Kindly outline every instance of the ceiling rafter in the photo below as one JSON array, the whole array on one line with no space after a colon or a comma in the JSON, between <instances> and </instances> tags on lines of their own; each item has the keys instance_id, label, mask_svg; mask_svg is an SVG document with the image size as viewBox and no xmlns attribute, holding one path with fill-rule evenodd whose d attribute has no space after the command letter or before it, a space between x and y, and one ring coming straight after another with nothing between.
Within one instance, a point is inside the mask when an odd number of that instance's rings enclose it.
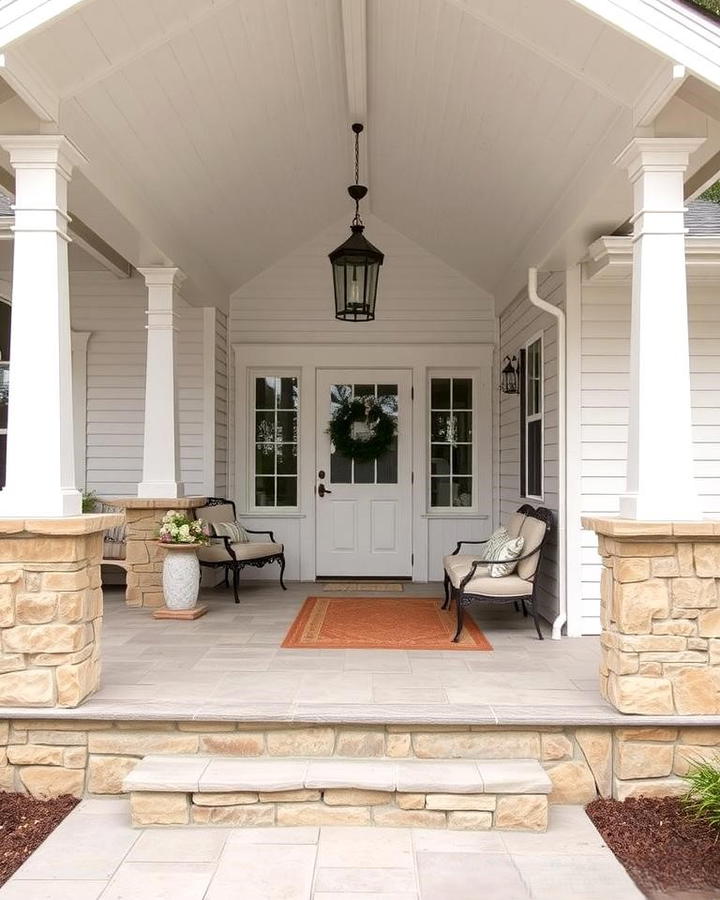
<instances>
[{"instance_id":1,"label":"ceiling rafter","mask_svg":"<svg viewBox=\"0 0 720 900\"><path fill-rule=\"evenodd\" d=\"M648 84L636 103L633 110L633 122L635 127L645 127L651 125L660 113L680 89L688 77L686 68L681 64L667 62L661 68Z\"/></svg>"},{"instance_id":2,"label":"ceiling rafter","mask_svg":"<svg viewBox=\"0 0 720 900\"><path fill-rule=\"evenodd\" d=\"M590 76L582 69L569 63L528 39L516 31L499 22L492 16L479 10L467 0L447 0L470 17L492 29L510 41L521 46L530 52L563 71L585 84L599 95L619 106L630 108L627 100L614 91L607 85Z\"/></svg>"},{"instance_id":3,"label":"ceiling rafter","mask_svg":"<svg viewBox=\"0 0 720 900\"><path fill-rule=\"evenodd\" d=\"M17 52L9 50L0 54L0 75L22 100L43 122L57 122L59 115L59 97L44 81L35 68L19 57Z\"/></svg>"},{"instance_id":4,"label":"ceiling rafter","mask_svg":"<svg viewBox=\"0 0 720 900\"><path fill-rule=\"evenodd\" d=\"M351 122L360 122L365 124L367 117L367 83L368 79L367 64L367 9L366 0L342 0L342 14L348 108Z\"/></svg>"},{"instance_id":5,"label":"ceiling rafter","mask_svg":"<svg viewBox=\"0 0 720 900\"><path fill-rule=\"evenodd\" d=\"M191 16L159 34L146 43L117 59L114 63L110 63L87 78L78 80L61 92L60 99L67 100L74 97L104 80L116 72L122 70L132 63L165 45L207 19L212 17L236 0L215 0L214 4Z\"/></svg>"}]
</instances>

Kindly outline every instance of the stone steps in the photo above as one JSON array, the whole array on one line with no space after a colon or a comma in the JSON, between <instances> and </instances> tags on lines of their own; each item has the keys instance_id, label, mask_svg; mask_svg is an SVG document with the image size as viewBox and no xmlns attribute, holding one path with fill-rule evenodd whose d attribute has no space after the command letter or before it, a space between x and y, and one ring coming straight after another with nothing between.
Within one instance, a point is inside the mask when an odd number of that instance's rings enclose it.
<instances>
[{"instance_id":1,"label":"stone steps","mask_svg":"<svg viewBox=\"0 0 720 900\"><path fill-rule=\"evenodd\" d=\"M244 758L210 756L148 755L125 777L123 789L130 794L133 825L140 827L170 825L270 826L275 825L371 825L486 830L492 828L503 830L546 831L551 781L539 762L533 759L489 760L432 759Z\"/></svg>"}]
</instances>

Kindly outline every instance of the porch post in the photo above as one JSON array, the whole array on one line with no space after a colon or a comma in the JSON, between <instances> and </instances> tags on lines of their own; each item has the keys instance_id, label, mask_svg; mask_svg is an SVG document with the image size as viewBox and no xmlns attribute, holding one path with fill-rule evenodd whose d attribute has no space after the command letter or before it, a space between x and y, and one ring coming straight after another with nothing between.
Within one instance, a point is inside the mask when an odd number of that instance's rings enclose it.
<instances>
[{"instance_id":1,"label":"porch post","mask_svg":"<svg viewBox=\"0 0 720 900\"><path fill-rule=\"evenodd\" d=\"M0 494L0 516L58 517L77 515L81 512L81 496L76 487L73 430L70 315L69 302L67 189L73 167L88 161L64 135L0 135L0 145L9 152L16 179L11 347L12 381L9 399L6 486Z\"/></svg>"},{"instance_id":2,"label":"porch post","mask_svg":"<svg viewBox=\"0 0 720 900\"><path fill-rule=\"evenodd\" d=\"M630 408L628 450L627 493L621 498L620 511L623 518L647 521L699 520L701 513L693 479L684 212L684 177L690 154L704 142L702 138L641 137L633 139L615 162L627 170L634 190Z\"/></svg>"},{"instance_id":3,"label":"porch post","mask_svg":"<svg viewBox=\"0 0 720 900\"><path fill-rule=\"evenodd\" d=\"M138 488L138 496L144 498L181 498L184 492L180 477L179 436L178 429L176 371L176 287L184 278L178 267L150 267L139 269L148 287L146 379L144 429L143 476Z\"/></svg>"}]
</instances>

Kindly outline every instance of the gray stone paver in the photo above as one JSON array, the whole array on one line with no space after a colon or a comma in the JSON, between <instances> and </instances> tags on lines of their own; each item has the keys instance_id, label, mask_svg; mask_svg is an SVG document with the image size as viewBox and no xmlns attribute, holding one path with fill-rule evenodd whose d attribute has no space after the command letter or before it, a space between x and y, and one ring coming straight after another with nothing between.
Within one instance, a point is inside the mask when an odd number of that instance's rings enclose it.
<instances>
[{"instance_id":1,"label":"gray stone paver","mask_svg":"<svg viewBox=\"0 0 720 900\"><path fill-rule=\"evenodd\" d=\"M479 897L506 900L639 900L643 898L580 807L551 807L550 830L545 834L443 831L410 829L320 827L229 829L131 829L128 800L124 798L97 798L83 801L0 891L0 900L259 900L448 900L475 900Z\"/></svg>"}]
</instances>

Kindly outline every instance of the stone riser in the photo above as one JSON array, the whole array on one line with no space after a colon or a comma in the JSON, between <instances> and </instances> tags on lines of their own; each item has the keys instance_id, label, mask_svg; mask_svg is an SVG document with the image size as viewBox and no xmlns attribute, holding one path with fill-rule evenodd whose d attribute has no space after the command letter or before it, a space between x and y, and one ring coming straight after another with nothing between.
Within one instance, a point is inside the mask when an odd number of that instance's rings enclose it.
<instances>
[{"instance_id":1,"label":"stone riser","mask_svg":"<svg viewBox=\"0 0 720 900\"><path fill-rule=\"evenodd\" d=\"M248 792L217 794L178 792L131 792L132 824L137 827L198 825L233 827L336 825L395 827L416 827L461 830L546 831L548 818L548 798L544 794L496 795L402 793L348 789L325 789L258 793Z\"/></svg>"},{"instance_id":2,"label":"stone riser","mask_svg":"<svg viewBox=\"0 0 720 900\"><path fill-rule=\"evenodd\" d=\"M295 725L281 723L141 721L92 721L55 718L0 720L0 790L23 791L40 798L69 793L77 796L121 794L124 777L148 754L209 754L222 756L273 757L305 756L359 758L431 759L440 757L486 759L537 758L553 783L550 803L586 804L598 795L622 798L640 794L679 794L687 788L679 777L687 771L689 759L720 756L720 728L711 726L677 727L470 726L397 725L376 726L322 725Z\"/></svg>"}]
</instances>

